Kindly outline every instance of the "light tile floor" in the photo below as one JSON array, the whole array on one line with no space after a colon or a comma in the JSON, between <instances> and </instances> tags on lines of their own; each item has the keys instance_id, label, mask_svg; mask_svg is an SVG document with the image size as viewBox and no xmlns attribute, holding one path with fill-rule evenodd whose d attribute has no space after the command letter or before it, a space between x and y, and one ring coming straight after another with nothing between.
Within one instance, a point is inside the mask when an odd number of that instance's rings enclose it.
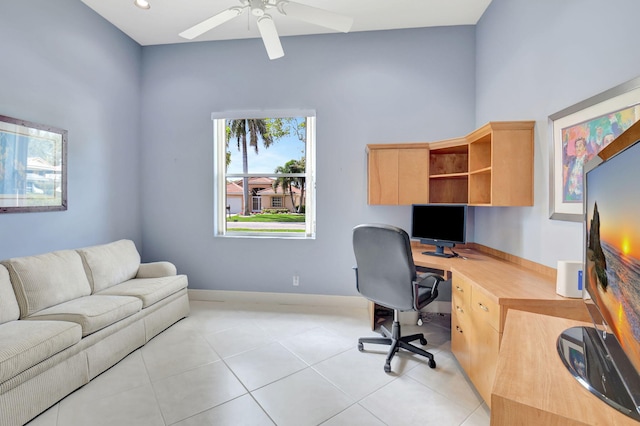
<instances>
[{"instance_id":1,"label":"light tile floor","mask_svg":"<svg viewBox=\"0 0 640 426\"><path fill-rule=\"evenodd\" d=\"M366 309L314 307L191 301L191 316L174 325L85 386L70 395L31 422L29 426L122 425L142 426L259 425L368 425L392 425L489 426L489 411L464 374L450 351L450 329L445 317L437 317L421 326L403 325L403 334L423 332L429 343L425 348L435 354L437 367L431 370L423 358L401 351L392 362L392 373L386 374L383 370L386 346L365 345L365 352L357 351L357 337L376 335L370 330Z\"/></svg>"}]
</instances>

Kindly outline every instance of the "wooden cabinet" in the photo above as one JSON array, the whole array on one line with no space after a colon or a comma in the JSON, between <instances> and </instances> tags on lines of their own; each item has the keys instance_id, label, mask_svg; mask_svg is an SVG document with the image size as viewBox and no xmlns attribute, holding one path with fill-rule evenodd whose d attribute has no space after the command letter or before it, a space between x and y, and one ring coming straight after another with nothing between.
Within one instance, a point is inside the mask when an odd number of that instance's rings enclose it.
<instances>
[{"instance_id":1,"label":"wooden cabinet","mask_svg":"<svg viewBox=\"0 0 640 426\"><path fill-rule=\"evenodd\" d=\"M368 200L369 204L456 203L480 206L533 206L533 195L534 121L514 121L510 122L491 122L476 130L465 137L432 143L368 145Z\"/></svg>"},{"instance_id":2,"label":"wooden cabinet","mask_svg":"<svg viewBox=\"0 0 640 426\"><path fill-rule=\"evenodd\" d=\"M469 144L469 177L468 204L473 205L502 206L533 206L533 191L534 121L520 121L518 122L491 122L473 132L466 137Z\"/></svg>"},{"instance_id":3,"label":"wooden cabinet","mask_svg":"<svg viewBox=\"0 0 640 426\"><path fill-rule=\"evenodd\" d=\"M499 305L489 300L477 286L457 274L453 276L452 289L451 349L456 358L486 403L490 406L490 399L499 351L501 318Z\"/></svg>"},{"instance_id":4,"label":"wooden cabinet","mask_svg":"<svg viewBox=\"0 0 640 426\"><path fill-rule=\"evenodd\" d=\"M427 144L388 144L384 145L368 145L368 204L403 205L427 203L429 186L428 174L429 162L429 148Z\"/></svg>"}]
</instances>

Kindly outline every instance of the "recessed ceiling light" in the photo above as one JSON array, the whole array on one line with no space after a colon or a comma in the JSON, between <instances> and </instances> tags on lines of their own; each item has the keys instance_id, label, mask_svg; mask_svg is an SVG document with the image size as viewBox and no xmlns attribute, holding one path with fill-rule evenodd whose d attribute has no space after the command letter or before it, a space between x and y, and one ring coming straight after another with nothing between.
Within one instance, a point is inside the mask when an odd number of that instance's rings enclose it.
<instances>
[{"instance_id":1,"label":"recessed ceiling light","mask_svg":"<svg viewBox=\"0 0 640 426\"><path fill-rule=\"evenodd\" d=\"M138 7L145 10L150 9L150 4L148 1L144 0L134 0L134 4Z\"/></svg>"}]
</instances>

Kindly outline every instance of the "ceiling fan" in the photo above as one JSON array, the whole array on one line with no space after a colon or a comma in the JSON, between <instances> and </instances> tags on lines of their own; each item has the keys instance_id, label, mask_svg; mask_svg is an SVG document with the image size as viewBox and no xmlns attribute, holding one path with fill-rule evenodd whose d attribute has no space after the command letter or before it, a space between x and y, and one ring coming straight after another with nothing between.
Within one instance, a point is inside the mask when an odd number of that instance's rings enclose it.
<instances>
[{"instance_id":1,"label":"ceiling fan","mask_svg":"<svg viewBox=\"0 0 640 426\"><path fill-rule=\"evenodd\" d=\"M272 61L285 55L281 45L277 30L270 14L271 10L276 11L283 15L303 21L345 33L349 31L353 23L352 18L326 10L286 0L239 0L242 5L227 9L180 33L179 36L191 40L240 15L247 9L257 18L257 26L269 57Z\"/></svg>"}]
</instances>

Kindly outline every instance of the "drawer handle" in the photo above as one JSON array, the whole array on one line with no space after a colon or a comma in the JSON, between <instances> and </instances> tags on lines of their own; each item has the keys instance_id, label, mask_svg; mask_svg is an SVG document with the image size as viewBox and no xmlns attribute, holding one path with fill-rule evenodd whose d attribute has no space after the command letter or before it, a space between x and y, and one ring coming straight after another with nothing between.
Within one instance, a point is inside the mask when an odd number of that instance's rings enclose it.
<instances>
[{"instance_id":1,"label":"drawer handle","mask_svg":"<svg viewBox=\"0 0 640 426\"><path fill-rule=\"evenodd\" d=\"M465 292L464 291L461 287L456 285L456 290L461 292Z\"/></svg>"},{"instance_id":2,"label":"drawer handle","mask_svg":"<svg viewBox=\"0 0 640 426\"><path fill-rule=\"evenodd\" d=\"M461 307L456 305L456 310L461 313L464 313L464 311Z\"/></svg>"},{"instance_id":3,"label":"drawer handle","mask_svg":"<svg viewBox=\"0 0 640 426\"><path fill-rule=\"evenodd\" d=\"M462 334L463 332L463 331L460 327L456 325L456 331L457 331Z\"/></svg>"},{"instance_id":4,"label":"drawer handle","mask_svg":"<svg viewBox=\"0 0 640 426\"><path fill-rule=\"evenodd\" d=\"M489 312L489 308L482 304L483 303L478 302L478 304L480 308L481 309L486 312Z\"/></svg>"}]
</instances>

